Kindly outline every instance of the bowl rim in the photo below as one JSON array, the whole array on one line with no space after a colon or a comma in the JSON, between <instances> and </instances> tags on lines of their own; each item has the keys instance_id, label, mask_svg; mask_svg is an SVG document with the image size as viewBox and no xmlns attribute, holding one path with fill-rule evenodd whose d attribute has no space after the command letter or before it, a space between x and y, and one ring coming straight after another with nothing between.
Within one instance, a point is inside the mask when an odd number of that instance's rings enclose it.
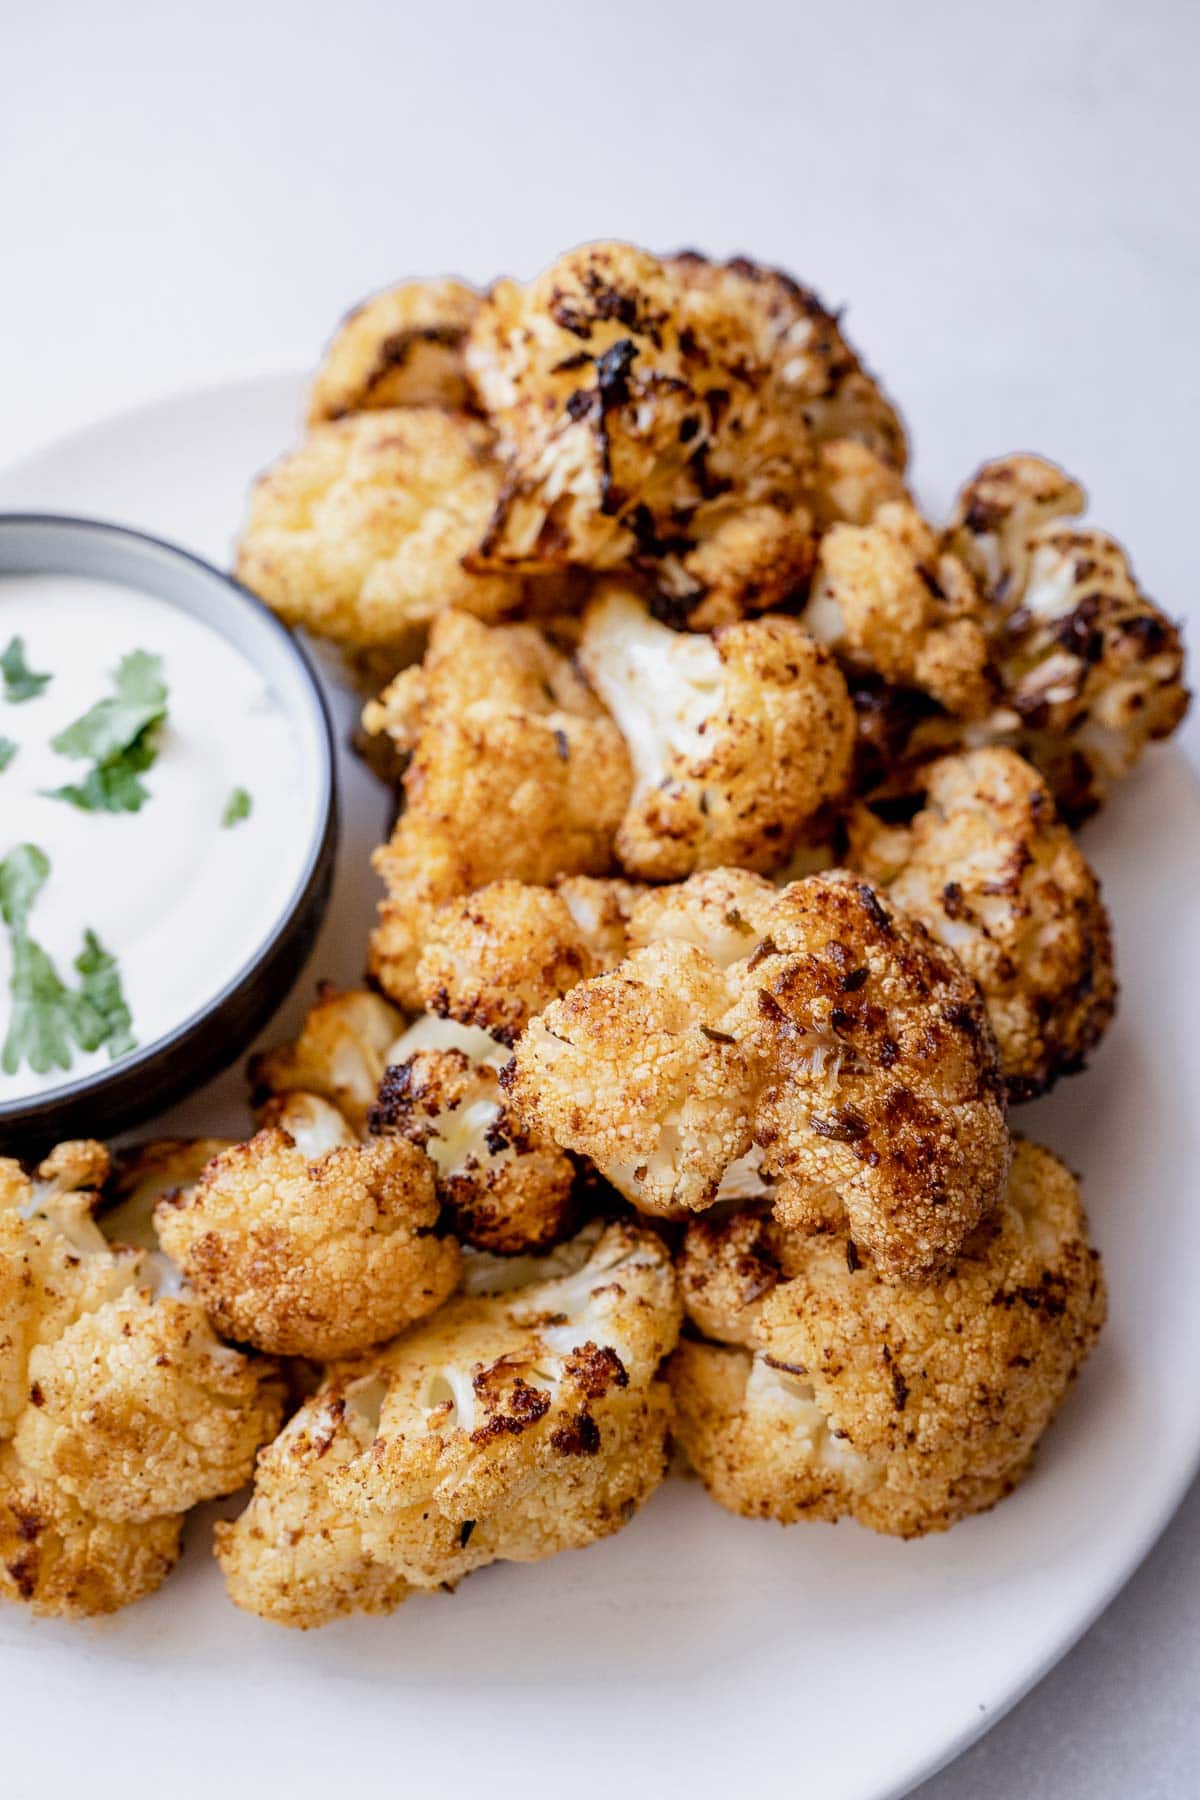
<instances>
[{"instance_id":1,"label":"bowl rim","mask_svg":"<svg viewBox=\"0 0 1200 1800\"><path fill-rule=\"evenodd\" d=\"M302 914L329 858L337 823L335 739L329 707L308 648L260 599L233 576L189 549L143 530L83 514L3 510L0 514L0 538L18 530L34 529L121 541L188 567L199 581L216 582L261 622L293 661L307 705L317 756L314 824L301 869L269 932L219 990L167 1032L103 1068L59 1085L0 1103L0 1133L10 1128L24 1137L35 1136L42 1121L51 1126L55 1113L123 1084L200 1033L248 985L259 970L274 957ZM167 596L142 589L167 605L177 604ZM209 621L210 627L224 637L219 625ZM38 573L55 573L49 564ZM0 568L0 583L10 572Z\"/></svg>"}]
</instances>

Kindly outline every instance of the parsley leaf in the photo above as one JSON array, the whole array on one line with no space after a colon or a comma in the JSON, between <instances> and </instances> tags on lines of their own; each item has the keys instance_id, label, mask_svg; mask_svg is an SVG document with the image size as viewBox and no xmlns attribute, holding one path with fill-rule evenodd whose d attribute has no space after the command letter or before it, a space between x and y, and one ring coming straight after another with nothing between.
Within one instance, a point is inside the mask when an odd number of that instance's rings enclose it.
<instances>
[{"instance_id":1,"label":"parsley leaf","mask_svg":"<svg viewBox=\"0 0 1200 1800\"><path fill-rule=\"evenodd\" d=\"M102 945L94 932L88 928L84 935L84 947L73 966L81 978L80 1000L100 1021L101 1033L95 1042L87 1042L77 1024L76 1033L84 1050L98 1048L103 1042L107 1047L110 1060L115 1060L135 1047L136 1041L131 1028L131 1015L123 993L117 961Z\"/></svg>"},{"instance_id":2,"label":"parsley leaf","mask_svg":"<svg viewBox=\"0 0 1200 1800\"><path fill-rule=\"evenodd\" d=\"M18 744L13 740L0 736L0 774L4 771L12 761L18 750Z\"/></svg>"},{"instance_id":3,"label":"parsley leaf","mask_svg":"<svg viewBox=\"0 0 1200 1800\"><path fill-rule=\"evenodd\" d=\"M16 847L0 864L0 917L13 932L23 930L34 902L49 876L50 864L45 854L38 846L26 843Z\"/></svg>"},{"instance_id":4,"label":"parsley leaf","mask_svg":"<svg viewBox=\"0 0 1200 1800\"><path fill-rule=\"evenodd\" d=\"M8 702L17 703L37 697L53 678L49 673L36 673L30 670L25 660L24 639L19 636L13 636L0 657L0 676L3 680L4 697Z\"/></svg>"},{"instance_id":5,"label":"parsley leaf","mask_svg":"<svg viewBox=\"0 0 1200 1800\"><path fill-rule=\"evenodd\" d=\"M86 811L137 812L150 795L138 777L152 767L158 752L158 734L166 715L167 688L162 676L162 658L140 650L125 655L114 674L115 695L100 701L51 740L53 749L65 756L91 759L93 766L81 783L50 790L49 797L62 799Z\"/></svg>"},{"instance_id":6,"label":"parsley leaf","mask_svg":"<svg viewBox=\"0 0 1200 1800\"><path fill-rule=\"evenodd\" d=\"M249 817L252 810L253 801L249 791L238 785L231 791L223 812L221 822L223 828L229 828Z\"/></svg>"}]
</instances>

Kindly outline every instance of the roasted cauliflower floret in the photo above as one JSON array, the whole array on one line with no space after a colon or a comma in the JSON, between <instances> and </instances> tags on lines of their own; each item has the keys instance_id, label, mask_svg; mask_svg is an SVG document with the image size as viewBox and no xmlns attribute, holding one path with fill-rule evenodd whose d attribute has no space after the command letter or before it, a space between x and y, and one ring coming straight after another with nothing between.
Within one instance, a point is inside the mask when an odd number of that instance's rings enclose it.
<instances>
[{"instance_id":1,"label":"roasted cauliflower floret","mask_svg":"<svg viewBox=\"0 0 1200 1800\"><path fill-rule=\"evenodd\" d=\"M888 504L910 502L910 497L899 467L853 438L836 438L819 444L806 498L820 534L839 522L862 526L870 524L881 509Z\"/></svg>"},{"instance_id":2,"label":"roasted cauliflower floret","mask_svg":"<svg viewBox=\"0 0 1200 1800\"><path fill-rule=\"evenodd\" d=\"M826 437L860 437L902 467L905 443L898 419L815 297L783 275L740 258L721 266L691 254L662 260L626 244L600 242L567 253L526 288L504 281L492 289L471 331L467 361L512 460L498 510L473 566L552 568L572 563L609 570L632 563L648 575L677 619L705 628L779 603L811 568L812 522L801 501L817 442Z\"/></svg>"},{"instance_id":3,"label":"roasted cauliflower floret","mask_svg":"<svg viewBox=\"0 0 1200 1800\"><path fill-rule=\"evenodd\" d=\"M711 636L673 632L650 618L640 601L628 591L611 585L587 610L579 655L582 668L623 733L634 768L634 788L615 840L618 857L630 875L659 880L681 878L698 869L730 865L769 870L784 863L816 814L842 791L848 781L854 738L854 716L842 674L832 660L793 619L772 617L721 627Z\"/></svg>"},{"instance_id":4,"label":"roasted cauliflower floret","mask_svg":"<svg viewBox=\"0 0 1200 1800\"><path fill-rule=\"evenodd\" d=\"M852 671L875 672L891 685L922 690L950 712L967 717L982 717L994 700L988 673L988 643L978 616L982 603L968 568L953 552L945 548L911 503L904 501L879 505L868 524L834 523L822 539L810 598L802 621L815 638L842 659Z\"/></svg>"},{"instance_id":5,"label":"roasted cauliflower floret","mask_svg":"<svg viewBox=\"0 0 1200 1800\"><path fill-rule=\"evenodd\" d=\"M511 1043L530 1018L571 987L620 960L626 947L625 917L638 891L634 884L603 878L575 877L550 887L508 880L493 882L441 908L432 920L416 972L420 998L427 1011L484 1030L503 1043Z\"/></svg>"},{"instance_id":6,"label":"roasted cauliflower floret","mask_svg":"<svg viewBox=\"0 0 1200 1800\"><path fill-rule=\"evenodd\" d=\"M523 1117L595 1163L642 1210L671 1213L706 1209L718 1196L723 1175L756 1144L763 1184L773 1183L777 1216L785 1225L828 1226L844 1219L890 1278L920 1279L942 1269L1002 1190L1009 1152L997 1051L978 990L959 963L866 883L842 871L808 877L773 895L746 872L723 871L639 902L631 917L631 936L655 939L607 974L580 984L534 1019L517 1042L508 1081ZM732 906L715 896L736 879L739 897ZM692 887L706 904L688 904Z\"/></svg>"},{"instance_id":7,"label":"roasted cauliflower floret","mask_svg":"<svg viewBox=\"0 0 1200 1800\"><path fill-rule=\"evenodd\" d=\"M671 1363L677 1436L716 1499L735 1512L782 1521L850 1515L875 1530L907 1537L945 1528L1003 1498L1017 1485L1104 1321L1105 1291L1098 1256L1090 1247L1076 1182L1049 1151L1018 1139L1005 1201L973 1233L942 1280L917 1287L896 1288L860 1256L855 1240L830 1235L788 1239L789 1272L759 1301L753 1322L754 1350L684 1342Z\"/></svg>"},{"instance_id":8,"label":"roasted cauliflower floret","mask_svg":"<svg viewBox=\"0 0 1200 1800\"><path fill-rule=\"evenodd\" d=\"M433 1171L422 1154L402 1139L373 1140L362 1146L338 1110L313 1094L277 1097L256 1137L216 1157L193 1189L163 1200L155 1212L159 1237L216 1324L229 1337L275 1353L323 1360L380 1343L437 1308L457 1284L460 1265L458 1244L436 1232L440 1216Z\"/></svg>"},{"instance_id":9,"label":"roasted cauliflower floret","mask_svg":"<svg viewBox=\"0 0 1200 1800\"><path fill-rule=\"evenodd\" d=\"M355 1609L388 1610L412 1587L439 1588L496 1559L530 1562L591 1543L621 1528L663 1478L669 1409L659 1366L677 1338L680 1308L669 1255L653 1234L625 1224L606 1229L581 1270L492 1297L455 1299L428 1323L369 1358L333 1371L262 1460L254 1497L240 1520L217 1528L217 1553L236 1603L285 1625L315 1625Z\"/></svg>"},{"instance_id":10,"label":"roasted cauliflower floret","mask_svg":"<svg viewBox=\"0 0 1200 1800\"><path fill-rule=\"evenodd\" d=\"M543 1249L562 1237L569 1228L575 1171L572 1162L541 1132L524 1128L500 1087L497 1073L508 1057L504 1048L484 1032L427 1016L396 1042L371 1120L371 1131L385 1137L395 1134L423 1150L436 1171L438 1198L450 1208L457 1233L468 1243L503 1255Z\"/></svg>"},{"instance_id":11,"label":"roasted cauliflower floret","mask_svg":"<svg viewBox=\"0 0 1200 1800\"><path fill-rule=\"evenodd\" d=\"M405 776L406 804L390 841L376 853L375 866L389 889L371 945L372 971L389 995L412 1010L420 1003L415 969L423 940L438 905L503 877L544 884L563 874L605 874L612 865L614 835L626 808L632 780L624 739L565 658L532 624L489 628L463 614L449 613L437 621L425 660L414 751Z\"/></svg>"},{"instance_id":12,"label":"roasted cauliflower floret","mask_svg":"<svg viewBox=\"0 0 1200 1800\"><path fill-rule=\"evenodd\" d=\"M291 625L301 626L349 651L391 651L396 663L414 652L433 617L451 606L491 620L513 611L524 599L523 583L506 575L470 573L461 562L483 531L499 496L501 476L489 427L479 419L427 406L365 412L313 427L304 442L261 477L252 491L234 573Z\"/></svg>"},{"instance_id":13,"label":"roasted cauliflower floret","mask_svg":"<svg viewBox=\"0 0 1200 1800\"><path fill-rule=\"evenodd\" d=\"M375 1100L391 1046L404 1028L403 1014L379 996L366 990L339 990L326 983L320 986L317 1000L308 1013L296 1042L277 1047L252 1058L249 1069L251 1084L259 1096L299 1091L317 1095L331 1102L361 1136L365 1131L367 1116Z\"/></svg>"},{"instance_id":14,"label":"roasted cauliflower floret","mask_svg":"<svg viewBox=\"0 0 1200 1800\"><path fill-rule=\"evenodd\" d=\"M453 279L407 281L372 296L346 315L328 347L309 395L308 421L311 425L363 411L411 406L438 406L453 410L471 409L474 399L463 361L466 334L480 306L480 296L468 285Z\"/></svg>"},{"instance_id":15,"label":"roasted cauliflower floret","mask_svg":"<svg viewBox=\"0 0 1200 1800\"><path fill-rule=\"evenodd\" d=\"M0 1591L40 1612L76 1616L113 1609L157 1587L176 1559L182 1514L195 1503L233 1490L249 1478L257 1446L278 1428L283 1394L274 1367L217 1343L195 1298L169 1291L178 1278L157 1251L109 1242L93 1218L108 1171L108 1155L98 1143L62 1144L31 1178L14 1162L0 1160ZM160 1181L181 1171L183 1151L175 1144L143 1157L137 1185L152 1184L149 1163L157 1160ZM117 1224L142 1215L144 1195L134 1190L108 1217Z\"/></svg>"},{"instance_id":16,"label":"roasted cauliflower floret","mask_svg":"<svg viewBox=\"0 0 1200 1800\"><path fill-rule=\"evenodd\" d=\"M763 1302L782 1278L781 1260L784 1245L794 1234L787 1233L774 1220L767 1204L753 1204L719 1208L690 1221L675 1260L686 1317L704 1339L751 1348L757 1341L758 1318Z\"/></svg>"},{"instance_id":17,"label":"roasted cauliflower floret","mask_svg":"<svg viewBox=\"0 0 1200 1800\"><path fill-rule=\"evenodd\" d=\"M1039 457L1013 456L985 465L961 492L945 541L976 573L987 599L989 636L1000 689L999 704L976 734L976 741L1004 741L1023 751L1044 773L1066 818L1075 822L1097 809L1112 786L1134 766L1148 743L1168 737L1182 721L1190 697L1183 682L1183 651L1178 629L1141 591L1122 546L1097 528L1069 522L1086 505L1083 490L1059 469Z\"/></svg>"},{"instance_id":18,"label":"roasted cauliflower floret","mask_svg":"<svg viewBox=\"0 0 1200 1800\"><path fill-rule=\"evenodd\" d=\"M851 861L905 912L918 920L958 958L983 991L1011 1100L1026 1100L1044 1091L1061 1075L1077 1071L1111 1022L1116 996L1109 922L1095 875L1056 813L1049 789L1031 765L1010 749L996 747L944 758L929 766L924 807L907 826L886 826L864 808L855 815L851 829Z\"/></svg>"}]
</instances>

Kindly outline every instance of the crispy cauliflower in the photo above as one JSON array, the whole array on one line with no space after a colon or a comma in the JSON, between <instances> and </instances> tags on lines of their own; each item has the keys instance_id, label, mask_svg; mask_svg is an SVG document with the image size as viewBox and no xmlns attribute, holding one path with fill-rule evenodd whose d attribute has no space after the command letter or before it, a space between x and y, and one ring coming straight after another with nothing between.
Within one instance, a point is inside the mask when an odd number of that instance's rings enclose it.
<instances>
[{"instance_id":1,"label":"crispy cauliflower","mask_svg":"<svg viewBox=\"0 0 1200 1800\"><path fill-rule=\"evenodd\" d=\"M811 595L802 620L814 637L841 658L851 670L877 673L890 685L920 689L953 714L978 718L990 708L993 696L988 670L988 643L978 617L981 601L968 567L943 545L909 501L894 501L877 506L868 524L836 523L822 537Z\"/></svg>"},{"instance_id":2,"label":"crispy cauliflower","mask_svg":"<svg viewBox=\"0 0 1200 1800\"><path fill-rule=\"evenodd\" d=\"M417 980L421 1001L428 1012L478 1028L509 1045L529 1019L575 984L615 964L626 951L626 918L639 890L632 882L582 876L566 878L552 887L509 880L494 882L440 908L431 922L418 965Z\"/></svg>"},{"instance_id":3,"label":"crispy cauliflower","mask_svg":"<svg viewBox=\"0 0 1200 1800\"><path fill-rule=\"evenodd\" d=\"M422 1153L400 1138L360 1143L341 1112L314 1094L279 1095L264 1109L263 1127L252 1139L215 1157L193 1188L162 1199L155 1214L159 1238L222 1333L276 1354L326 1360L381 1343L437 1308L458 1283L460 1260L457 1242L437 1232L440 1211L432 1168Z\"/></svg>"},{"instance_id":4,"label":"crispy cauliflower","mask_svg":"<svg viewBox=\"0 0 1200 1800\"><path fill-rule=\"evenodd\" d=\"M566 1147L590 1156L607 1178L643 1210L676 1215L713 1205L724 1174L756 1145L781 1223L812 1226L845 1220L888 1278L922 1279L944 1267L1002 1190L1009 1159L1003 1088L995 1046L978 989L959 963L866 883L843 871L811 876L776 892L746 873L723 871L640 901L631 918L631 934L664 933L608 973L579 984L529 1023L504 1074L522 1117ZM713 889L737 880L737 902L714 901Z\"/></svg>"},{"instance_id":5,"label":"crispy cauliflower","mask_svg":"<svg viewBox=\"0 0 1200 1800\"><path fill-rule=\"evenodd\" d=\"M843 677L834 662L794 620L776 616L721 627L712 636L674 632L653 620L635 594L612 584L587 609L578 660L623 733L632 761L635 785L616 837L617 855L630 875L659 880L682 878L695 870L728 864L770 870L785 862L813 819L847 785L854 740L854 717Z\"/></svg>"},{"instance_id":6,"label":"crispy cauliflower","mask_svg":"<svg viewBox=\"0 0 1200 1800\"><path fill-rule=\"evenodd\" d=\"M410 1010L420 1003L415 974L421 946L436 906L498 878L544 883L562 874L604 874L612 867L614 835L626 808L632 780L625 741L562 653L529 623L489 628L462 613L447 613L434 626L418 689L411 690L413 755L405 775L406 804L390 841L376 853L375 866L389 889L371 945L371 971L388 994Z\"/></svg>"},{"instance_id":7,"label":"crispy cauliflower","mask_svg":"<svg viewBox=\"0 0 1200 1800\"><path fill-rule=\"evenodd\" d=\"M790 1237L786 1270L749 1309L750 1347L684 1341L671 1363L677 1437L716 1500L735 1512L779 1520L854 1518L877 1531L908 1537L946 1528L1008 1495L1027 1472L1033 1453L1097 1336L1105 1314L1105 1287L1097 1253L1090 1248L1076 1181L1048 1150L1017 1140L1006 1198L978 1227L939 1282L906 1289L887 1283L845 1236Z\"/></svg>"},{"instance_id":8,"label":"crispy cauliflower","mask_svg":"<svg viewBox=\"0 0 1200 1800\"><path fill-rule=\"evenodd\" d=\"M870 525L883 506L911 501L900 469L864 444L851 438L836 438L819 444L806 498L819 532L823 534L838 522L860 526Z\"/></svg>"},{"instance_id":9,"label":"crispy cauliflower","mask_svg":"<svg viewBox=\"0 0 1200 1800\"><path fill-rule=\"evenodd\" d=\"M217 1527L217 1554L236 1604L284 1625L314 1626L354 1610L386 1611L401 1603L409 1589L442 1587L497 1559L531 1563L620 1530L664 1476L669 1406L659 1367L677 1338L680 1306L669 1254L646 1230L619 1223L603 1232L580 1269L491 1297L464 1297L451 1301L435 1319L370 1357L335 1369L260 1460L254 1496L240 1519Z\"/></svg>"},{"instance_id":10,"label":"crispy cauliflower","mask_svg":"<svg viewBox=\"0 0 1200 1800\"><path fill-rule=\"evenodd\" d=\"M499 1086L498 1071L508 1058L504 1047L483 1031L433 1017L420 1018L392 1047L389 1063L371 1119L372 1133L405 1139L425 1153L436 1171L438 1197L451 1211L456 1231L468 1243L503 1255L542 1249L560 1239L569 1227L575 1171L570 1159L541 1132L524 1128Z\"/></svg>"},{"instance_id":11,"label":"crispy cauliflower","mask_svg":"<svg viewBox=\"0 0 1200 1800\"><path fill-rule=\"evenodd\" d=\"M661 259L621 243L598 243L568 252L527 287L501 281L489 294L470 333L467 363L510 457L509 475L494 518L472 566L547 569L574 563L601 570L633 565L647 574L676 620L706 628L778 604L811 568L812 520L801 501L817 441L855 436L901 467L905 451L900 421L847 345L833 316L790 278L740 258L721 266L693 254Z\"/></svg>"},{"instance_id":12,"label":"crispy cauliflower","mask_svg":"<svg viewBox=\"0 0 1200 1800\"><path fill-rule=\"evenodd\" d=\"M374 295L346 315L329 346L309 395L308 421L311 425L363 411L411 406L438 406L453 410L471 409L473 397L463 360L465 337L480 305L480 296L465 283L450 279L405 282Z\"/></svg>"},{"instance_id":13,"label":"crispy cauliflower","mask_svg":"<svg viewBox=\"0 0 1200 1800\"><path fill-rule=\"evenodd\" d=\"M497 502L501 478L488 425L463 413L415 406L362 413L314 426L303 443L260 478L252 493L234 573L284 619L351 651L390 651L396 664L413 653L433 618L449 606L492 620L514 611L525 598L526 584L507 575L470 573L461 560L480 536Z\"/></svg>"},{"instance_id":14,"label":"crispy cauliflower","mask_svg":"<svg viewBox=\"0 0 1200 1800\"><path fill-rule=\"evenodd\" d=\"M1056 813L1049 789L1033 767L1012 750L996 747L943 758L927 770L925 804L908 825L887 826L862 807L851 825L851 862L954 954L982 988L1011 1100L1025 1100L1045 1091L1061 1075L1079 1070L1112 1018L1116 996L1109 922L1094 873Z\"/></svg>"},{"instance_id":15,"label":"crispy cauliflower","mask_svg":"<svg viewBox=\"0 0 1200 1800\"><path fill-rule=\"evenodd\" d=\"M379 996L366 990L339 990L324 982L296 1041L252 1057L249 1068L251 1084L259 1097L298 1090L329 1100L361 1136L365 1133L367 1118L388 1061L389 1049L405 1028L402 1013Z\"/></svg>"},{"instance_id":16,"label":"crispy cauliflower","mask_svg":"<svg viewBox=\"0 0 1200 1800\"><path fill-rule=\"evenodd\" d=\"M962 489L944 542L973 569L986 597L992 652L1000 688L1000 703L969 741L1006 741L1024 752L1044 773L1066 818L1075 822L1097 809L1112 786L1132 768L1149 742L1169 737L1183 718L1189 699L1182 677L1183 651L1177 627L1141 592L1122 546L1095 527L1070 522L1086 505L1083 489L1054 465L1038 457L1017 455L986 464Z\"/></svg>"},{"instance_id":17,"label":"crispy cauliflower","mask_svg":"<svg viewBox=\"0 0 1200 1800\"><path fill-rule=\"evenodd\" d=\"M12 1161L0 1161L0 1591L42 1613L75 1616L112 1610L156 1588L176 1560L183 1513L199 1502L232 1491L249 1478L257 1446L276 1432L282 1410L282 1388L273 1366L218 1343L195 1299L178 1285L164 1259L132 1245L110 1245L94 1218L109 1165L98 1143L62 1144L31 1178Z\"/></svg>"}]
</instances>

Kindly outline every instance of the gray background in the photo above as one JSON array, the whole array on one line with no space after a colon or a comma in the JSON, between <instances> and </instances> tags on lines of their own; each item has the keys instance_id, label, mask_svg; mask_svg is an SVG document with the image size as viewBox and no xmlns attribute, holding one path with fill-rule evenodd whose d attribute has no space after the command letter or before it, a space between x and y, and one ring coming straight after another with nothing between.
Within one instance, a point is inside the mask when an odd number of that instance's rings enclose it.
<instances>
[{"instance_id":1,"label":"gray background","mask_svg":"<svg viewBox=\"0 0 1200 1800\"><path fill-rule=\"evenodd\" d=\"M1046 450L1088 482L1098 519L1131 543L1145 582L1196 633L1196 417L1200 415L1197 71L1200 7L1168 0L1090 4L781 6L615 0L602 7L340 3L68 4L43 3L0 19L3 281L0 290L0 463L108 411L230 376L309 366L337 315L364 292L406 273L529 274L571 241L608 234L776 259L849 308L850 333L884 374L914 427L917 487L935 510L983 455L1021 446ZM1124 1594L1063 1663L974 1749L919 1791L929 1800L1191 1796L1200 1789L1200 1496L1197 1489ZM1200 758L1200 720L1191 721L1184 742Z\"/></svg>"}]
</instances>

